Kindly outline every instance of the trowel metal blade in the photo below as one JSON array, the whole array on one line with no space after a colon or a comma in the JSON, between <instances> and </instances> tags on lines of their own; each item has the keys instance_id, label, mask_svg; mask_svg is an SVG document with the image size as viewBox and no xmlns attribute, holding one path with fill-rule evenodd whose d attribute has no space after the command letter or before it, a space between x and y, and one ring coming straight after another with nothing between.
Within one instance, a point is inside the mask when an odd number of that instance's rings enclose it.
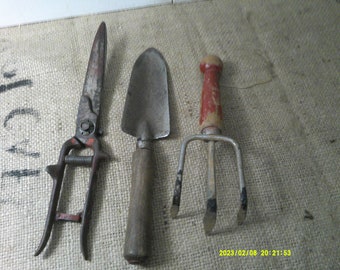
<instances>
[{"instance_id":1,"label":"trowel metal blade","mask_svg":"<svg viewBox=\"0 0 340 270\"><path fill-rule=\"evenodd\" d=\"M165 60L159 51L153 48L149 48L139 56L134 65L131 76L122 119L121 127L124 132L133 136L141 140L151 140L169 136L170 131L169 107L168 94L167 71Z\"/></svg>"}]
</instances>

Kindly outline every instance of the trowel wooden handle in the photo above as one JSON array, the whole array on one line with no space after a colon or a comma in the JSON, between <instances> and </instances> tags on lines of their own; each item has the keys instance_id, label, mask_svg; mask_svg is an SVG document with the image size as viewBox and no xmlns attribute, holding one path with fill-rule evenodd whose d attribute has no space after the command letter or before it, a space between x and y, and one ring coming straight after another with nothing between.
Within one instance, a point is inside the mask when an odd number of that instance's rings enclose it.
<instances>
[{"instance_id":1,"label":"trowel wooden handle","mask_svg":"<svg viewBox=\"0 0 340 270\"><path fill-rule=\"evenodd\" d=\"M137 148L133 155L132 164L132 181L130 195L130 201L124 249L124 258L131 264L141 264L148 258L148 249L150 244L151 238L152 214L152 187L154 167L153 164L152 151L148 149L143 149Z\"/></svg>"},{"instance_id":2,"label":"trowel wooden handle","mask_svg":"<svg viewBox=\"0 0 340 270\"><path fill-rule=\"evenodd\" d=\"M216 128L221 129L222 125L222 108L220 102L219 78L222 70L223 66L221 59L216 56L212 55L208 55L201 60L200 67L201 72L204 74L203 89L202 87L201 101L200 118L199 122L201 131L208 127L212 127Z\"/></svg>"}]
</instances>

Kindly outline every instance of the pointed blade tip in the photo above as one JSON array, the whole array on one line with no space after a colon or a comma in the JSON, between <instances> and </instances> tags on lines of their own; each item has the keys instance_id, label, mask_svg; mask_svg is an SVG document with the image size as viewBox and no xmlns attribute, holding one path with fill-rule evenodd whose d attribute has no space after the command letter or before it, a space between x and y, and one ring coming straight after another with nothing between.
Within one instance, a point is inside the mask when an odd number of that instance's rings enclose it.
<instances>
[{"instance_id":1,"label":"pointed blade tip","mask_svg":"<svg viewBox=\"0 0 340 270\"><path fill-rule=\"evenodd\" d=\"M247 210L245 210L241 208L240 208L238 213L237 216L237 223L238 225L242 225L244 222L246 218Z\"/></svg>"},{"instance_id":2,"label":"pointed blade tip","mask_svg":"<svg viewBox=\"0 0 340 270\"><path fill-rule=\"evenodd\" d=\"M204 226L204 230L207 235L211 234L212 231L215 225L216 221L216 212L213 212L207 211L204 217L203 222Z\"/></svg>"},{"instance_id":3,"label":"pointed blade tip","mask_svg":"<svg viewBox=\"0 0 340 270\"><path fill-rule=\"evenodd\" d=\"M171 207L170 212L170 214L173 219L177 217L179 211L179 207L178 205L174 205L174 203Z\"/></svg>"},{"instance_id":4,"label":"pointed blade tip","mask_svg":"<svg viewBox=\"0 0 340 270\"><path fill-rule=\"evenodd\" d=\"M102 22L101 23L98 28L96 36L97 35L103 36L105 37L105 41L106 39L107 32L106 23L104 21Z\"/></svg>"}]
</instances>

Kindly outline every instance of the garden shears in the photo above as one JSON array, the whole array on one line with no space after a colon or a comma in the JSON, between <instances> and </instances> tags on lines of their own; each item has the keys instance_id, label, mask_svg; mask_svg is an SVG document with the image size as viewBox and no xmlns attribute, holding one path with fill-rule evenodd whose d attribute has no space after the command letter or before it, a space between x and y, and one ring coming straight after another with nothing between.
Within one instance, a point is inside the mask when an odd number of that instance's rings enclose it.
<instances>
[{"instance_id":1,"label":"garden shears","mask_svg":"<svg viewBox=\"0 0 340 270\"><path fill-rule=\"evenodd\" d=\"M68 221L81 223L81 230L80 241L81 251L86 261L87 257L87 240L86 240L88 229L94 190L94 185L97 179L97 173L100 161L108 158L108 155L102 151L97 137L103 133L99 127L100 95L103 88L104 77L106 58L106 45L107 41L106 26L103 21L99 27L94 40L90 56L82 95L80 100L76 124L76 132L75 136L65 142L62 146L57 164L47 166L46 171L50 174L53 179L53 185L48 212L43 235L39 246L35 253L35 256L39 255L46 246L52 230L53 226L56 221ZM83 211L77 214L73 214L61 213L57 211L65 169L66 165L83 166L91 167L90 177ZM82 149L89 148L93 151L93 156L78 156L69 154L72 149Z\"/></svg>"}]
</instances>

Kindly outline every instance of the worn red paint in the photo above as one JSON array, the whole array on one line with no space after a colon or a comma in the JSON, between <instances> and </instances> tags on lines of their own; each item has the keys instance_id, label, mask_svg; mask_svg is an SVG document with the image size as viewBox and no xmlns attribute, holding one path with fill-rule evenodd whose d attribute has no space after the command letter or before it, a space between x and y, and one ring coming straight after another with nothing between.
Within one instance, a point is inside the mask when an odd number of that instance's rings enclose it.
<instances>
[{"instance_id":1,"label":"worn red paint","mask_svg":"<svg viewBox=\"0 0 340 270\"><path fill-rule=\"evenodd\" d=\"M86 142L86 146L91 147L92 147L95 141L95 138L89 138Z\"/></svg>"},{"instance_id":2,"label":"worn red paint","mask_svg":"<svg viewBox=\"0 0 340 270\"><path fill-rule=\"evenodd\" d=\"M80 224L81 220L81 213L75 214L77 215L72 214L64 213L57 212L55 218L56 221L62 221L79 222Z\"/></svg>"},{"instance_id":3,"label":"worn red paint","mask_svg":"<svg viewBox=\"0 0 340 270\"><path fill-rule=\"evenodd\" d=\"M200 67L201 72L204 73L204 79L201 98L201 103L200 118L199 123L202 129L203 129L209 126L214 127L221 128L222 116L222 108L220 103L220 99L219 82L218 82L221 70L222 70L222 66L210 64L202 63L201 62Z\"/></svg>"}]
</instances>

